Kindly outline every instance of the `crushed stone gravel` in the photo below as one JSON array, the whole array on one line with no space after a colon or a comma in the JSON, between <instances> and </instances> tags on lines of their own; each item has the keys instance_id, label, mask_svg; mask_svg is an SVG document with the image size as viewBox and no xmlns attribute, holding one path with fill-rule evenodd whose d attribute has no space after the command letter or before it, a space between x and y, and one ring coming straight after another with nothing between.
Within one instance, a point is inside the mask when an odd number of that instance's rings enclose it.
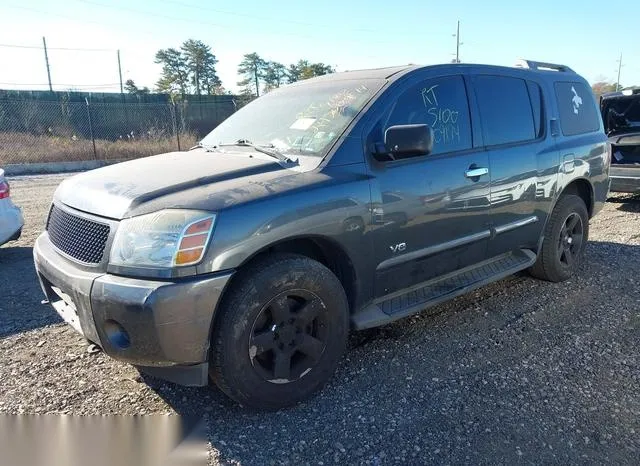
<instances>
[{"instance_id":1,"label":"crushed stone gravel","mask_svg":"<svg viewBox=\"0 0 640 466\"><path fill-rule=\"evenodd\" d=\"M640 452L640 293L638 278L640 259L640 196L613 195L603 211L592 220L586 260L577 276L562 284L543 283L521 273L397 323L352 335L349 348L334 378L318 396L294 408L275 413L254 412L235 405L214 388L186 388L141 375L134 368L90 349L88 343L62 322L48 305L41 305L43 297L33 270L32 246L45 221L53 191L65 175L11 178L13 199L24 209L26 223L21 240L0 247L0 413L135 414L174 414L206 416L211 464L371 464L579 464L637 464Z\"/></svg>"}]
</instances>

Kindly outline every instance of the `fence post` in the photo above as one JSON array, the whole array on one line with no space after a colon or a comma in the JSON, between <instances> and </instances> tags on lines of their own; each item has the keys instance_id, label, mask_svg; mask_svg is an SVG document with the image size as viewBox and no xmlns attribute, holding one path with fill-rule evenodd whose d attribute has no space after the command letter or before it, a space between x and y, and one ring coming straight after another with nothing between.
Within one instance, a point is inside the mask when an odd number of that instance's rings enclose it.
<instances>
[{"instance_id":1,"label":"fence post","mask_svg":"<svg viewBox=\"0 0 640 466\"><path fill-rule=\"evenodd\" d=\"M93 129L92 120L89 102L87 98L85 98L86 108L89 126L91 140L92 142L94 157L94 159L98 160L97 154L95 140Z\"/></svg>"},{"instance_id":2,"label":"fence post","mask_svg":"<svg viewBox=\"0 0 640 466\"><path fill-rule=\"evenodd\" d=\"M179 134L179 127L176 102L172 100L173 110L173 123L177 141L178 151L181 151L180 137Z\"/></svg>"}]
</instances>

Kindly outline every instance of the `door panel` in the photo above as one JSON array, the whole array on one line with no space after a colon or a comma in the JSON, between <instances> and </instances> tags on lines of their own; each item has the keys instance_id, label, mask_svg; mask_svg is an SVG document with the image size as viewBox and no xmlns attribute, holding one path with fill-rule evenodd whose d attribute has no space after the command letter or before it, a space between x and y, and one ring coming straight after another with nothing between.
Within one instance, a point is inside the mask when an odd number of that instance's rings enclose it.
<instances>
[{"instance_id":1,"label":"door panel","mask_svg":"<svg viewBox=\"0 0 640 466\"><path fill-rule=\"evenodd\" d=\"M486 150L473 150L471 123L463 76L449 76L428 79L409 86L400 93L381 125L384 130L392 125L426 123L434 130L434 152L428 156L384 163L372 161L372 215L376 225L373 233L376 265L375 290L377 297L420 283L485 259L489 234L489 203L490 185L489 160Z\"/></svg>"},{"instance_id":2,"label":"door panel","mask_svg":"<svg viewBox=\"0 0 640 466\"><path fill-rule=\"evenodd\" d=\"M554 172L545 175L543 167L557 158L557 151L546 152L544 145L536 143L507 149L496 149L489 151L490 164L493 177L491 187L491 221L496 233L489 245L489 256L494 256L520 248L536 249L538 240L545 220L544 201L546 196L551 196L555 189Z\"/></svg>"},{"instance_id":3,"label":"door panel","mask_svg":"<svg viewBox=\"0 0 640 466\"><path fill-rule=\"evenodd\" d=\"M491 174L490 216L494 234L489 244L488 256L492 257L520 248L535 249L545 220L545 210L556 189L555 170L557 166L557 150L552 137L547 137L545 109L542 90L538 84L517 77L484 75L475 75L472 80L483 128L483 139L488 148Z\"/></svg>"}]
</instances>

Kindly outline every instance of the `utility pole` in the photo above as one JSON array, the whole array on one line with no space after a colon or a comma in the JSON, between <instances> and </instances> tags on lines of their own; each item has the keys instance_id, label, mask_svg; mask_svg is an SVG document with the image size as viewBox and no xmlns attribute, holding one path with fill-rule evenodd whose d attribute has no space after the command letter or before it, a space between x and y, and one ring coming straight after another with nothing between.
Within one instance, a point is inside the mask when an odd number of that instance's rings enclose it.
<instances>
[{"instance_id":1,"label":"utility pole","mask_svg":"<svg viewBox=\"0 0 640 466\"><path fill-rule=\"evenodd\" d=\"M46 67L47 71L49 88L50 92L53 92L52 85L50 70L48 55L46 41L45 37L43 35L43 40L44 52Z\"/></svg>"},{"instance_id":2,"label":"utility pole","mask_svg":"<svg viewBox=\"0 0 640 466\"><path fill-rule=\"evenodd\" d=\"M118 48L117 52L118 68L119 74L120 88L121 94L124 94L123 85L122 75L121 66L120 54L120 50Z\"/></svg>"},{"instance_id":3,"label":"utility pole","mask_svg":"<svg viewBox=\"0 0 640 466\"><path fill-rule=\"evenodd\" d=\"M620 89L620 79L622 64L622 52L618 61L619 64L618 69L617 81L616 86L616 91L619 91Z\"/></svg>"},{"instance_id":4,"label":"utility pole","mask_svg":"<svg viewBox=\"0 0 640 466\"><path fill-rule=\"evenodd\" d=\"M456 42L456 63L460 63L459 55L460 41L460 22L458 19L457 23Z\"/></svg>"},{"instance_id":5,"label":"utility pole","mask_svg":"<svg viewBox=\"0 0 640 466\"><path fill-rule=\"evenodd\" d=\"M460 63L460 46L465 44L464 43L460 41L460 22L458 19L457 24L457 29L455 34L452 34L453 37L456 37L456 50L455 54L451 54L451 55L455 55L455 59L452 60L452 63Z\"/></svg>"}]
</instances>

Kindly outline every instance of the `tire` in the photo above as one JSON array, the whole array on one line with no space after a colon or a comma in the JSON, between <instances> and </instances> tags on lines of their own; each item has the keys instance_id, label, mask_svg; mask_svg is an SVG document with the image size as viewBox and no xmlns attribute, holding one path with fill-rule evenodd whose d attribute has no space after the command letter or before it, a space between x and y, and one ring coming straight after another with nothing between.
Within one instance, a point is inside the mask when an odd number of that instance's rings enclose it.
<instances>
[{"instance_id":1,"label":"tire","mask_svg":"<svg viewBox=\"0 0 640 466\"><path fill-rule=\"evenodd\" d=\"M258 409L275 410L290 406L310 397L329 380L346 348L349 326L348 302L343 287L335 275L322 264L306 257L292 254L276 254L257 262L236 276L219 309L213 332L210 362L210 377L223 392L242 405Z\"/></svg>"},{"instance_id":2,"label":"tire","mask_svg":"<svg viewBox=\"0 0 640 466\"><path fill-rule=\"evenodd\" d=\"M588 239L589 225L589 217L584 201L577 195L563 195L556 204L545 227L543 243L535 264L530 270L531 275L537 278L553 282L561 282L573 276L579 267L582 260Z\"/></svg>"}]
</instances>

